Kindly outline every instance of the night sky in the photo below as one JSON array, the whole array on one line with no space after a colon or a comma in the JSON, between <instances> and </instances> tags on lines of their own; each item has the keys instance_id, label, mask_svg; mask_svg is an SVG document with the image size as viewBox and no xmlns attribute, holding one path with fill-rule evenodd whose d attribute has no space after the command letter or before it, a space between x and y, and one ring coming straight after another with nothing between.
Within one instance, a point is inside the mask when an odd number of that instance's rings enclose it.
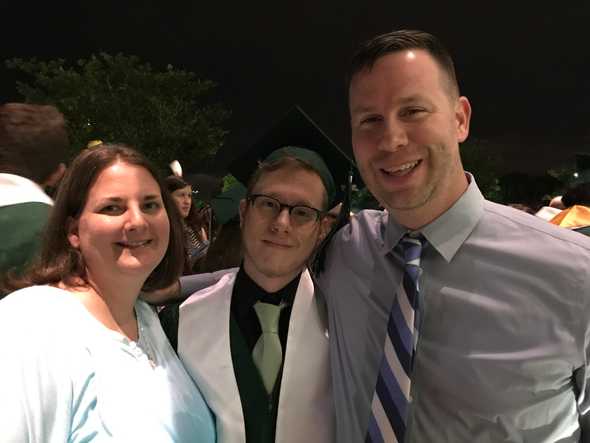
<instances>
[{"instance_id":1,"label":"night sky","mask_svg":"<svg viewBox=\"0 0 590 443\"><path fill-rule=\"evenodd\" d=\"M473 109L471 138L489 141L506 171L542 172L548 167L573 160L573 152L590 152L590 133L586 122L590 99L590 3L580 1L570 2L456 2L426 1L400 2L325 0L233 2L159 1L105 1L96 2L25 2L3 1L0 7L0 60L13 57L78 58L100 51L134 54L160 68L169 64L189 70L218 83L217 98L234 113L227 126L231 133L220 155L225 158L234 157L236 151L253 139L297 102L343 149L350 151L349 135L343 76L350 56L359 42L380 33L401 28L418 28L437 34L450 49L454 57L462 93L470 98ZM1 66L0 71L0 101L19 100L14 85L16 74Z\"/></svg>"}]
</instances>

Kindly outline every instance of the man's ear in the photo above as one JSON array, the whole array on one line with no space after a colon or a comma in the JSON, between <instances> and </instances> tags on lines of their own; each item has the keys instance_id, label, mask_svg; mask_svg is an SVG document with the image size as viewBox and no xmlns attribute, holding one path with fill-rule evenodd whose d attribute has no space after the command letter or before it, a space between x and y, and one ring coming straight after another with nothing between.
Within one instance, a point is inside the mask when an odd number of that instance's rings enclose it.
<instances>
[{"instance_id":1,"label":"man's ear","mask_svg":"<svg viewBox=\"0 0 590 443\"><path fill-rule=\"evenodd\" d=\"M320 223L320 231L319 233L318 244L320 243L326 238L334 224L334 220L329 216L328 215L324 215L321 220Z\"/></svg>"},{"instance_id":2,"label":"man's ear","mask_svg":"<svg viewBox=\"0 0 590 443\"><path fill-rule=\"evenodd\" d=\"M72 247L79 250L80 245L80 241L78 233L78 220L73 219L72 217L68 217L66 224L66 228L67 236L69 242Z\"/></svg>"},{"instance_id":3,"label":"man's ear","mask_svg":"<svg viewBox=\"0 0 590 443\"><path fill-rule=\"evenodd\" d=\"M248 204L246 199L241 199L240 201L239 208L240 224L240 228L243 228L243 225L247 209L247 204Z\"/></svg>"},{"instance_id":4,"label":"man's ear","mask_svg":"<svg viewBox=\"0 0 590 443\"><path fill-rule=\"evenodd\" d=\"M461 143L467 139L469 132L471 112L471 106L467 98L462 96L457 99L455 112L457 123L457 138L459 143Z\"/></svg>"}]
</instances>

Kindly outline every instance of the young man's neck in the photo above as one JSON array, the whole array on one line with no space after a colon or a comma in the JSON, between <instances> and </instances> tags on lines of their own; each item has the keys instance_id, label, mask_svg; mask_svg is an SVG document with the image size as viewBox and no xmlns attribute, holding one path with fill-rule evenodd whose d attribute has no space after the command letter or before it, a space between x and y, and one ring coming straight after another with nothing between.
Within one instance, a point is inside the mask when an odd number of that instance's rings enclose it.
<instances>
[{"instance_id":1,"label":"young man's neck","mask_svg":"<svg viewBox=\"0 0 590 443\"><path fill-rule=\"evenodd\" d=\"M293 279L303 271L303 269L297 270L299 271L279 276L271 276L265 275L259 271L245 259L242 265L244 271L250 279L256 283L261 288L268 293L274 293L279 291L289 284Z\"/></svg>"}]
</instances>

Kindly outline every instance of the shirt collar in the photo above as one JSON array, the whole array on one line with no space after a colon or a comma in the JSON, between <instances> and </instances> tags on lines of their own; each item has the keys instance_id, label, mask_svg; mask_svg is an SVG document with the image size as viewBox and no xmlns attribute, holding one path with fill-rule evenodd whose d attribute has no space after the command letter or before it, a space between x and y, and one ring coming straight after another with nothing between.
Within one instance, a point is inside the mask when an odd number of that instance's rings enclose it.
<instances>
[{"instance_id":1,"label":"shirt collar","mask_svg":"<svg viewBox=\"0 0 590 443\"><path fill-rule=\"evenodd\" d=\"M31 202L38 202L53 205L53 201L43 190L37 183L27 178L13 174L0 173L0 189L3 189L0 193L0 207Z\"/></svg>"},{"instance_id":2,"label":"shirt collar","mask_svg":"<svg viewBox=\"0 0 590 443\"><path fill-rule=\"evenodd\" d=\"M265 303L280 304L291 306L298 288L301 274L299 274L283 288L273 293L268 293L249 277L245 271L242 264L239 270L236 279L233 292L233 299L237 309L241 312L248 310L257 302L261 301Z\"/></svg>"},{"instance_id":3,"label":"shirt collar","mask_svg":"<svg viewBox=\"0 0 590 443\"><path fill-rule=\"evenodd\" d=\"M468 188L450 208L437 218L420 230L430 245L436 249L446 261L450 262L461 246L471 233L483 215L484 198L471 174L466 172L469 183ZM389 253L399 242L408 229L398 224L390 214L387 224L384 248L384 252Z\"/></svg>"}]
</instances>

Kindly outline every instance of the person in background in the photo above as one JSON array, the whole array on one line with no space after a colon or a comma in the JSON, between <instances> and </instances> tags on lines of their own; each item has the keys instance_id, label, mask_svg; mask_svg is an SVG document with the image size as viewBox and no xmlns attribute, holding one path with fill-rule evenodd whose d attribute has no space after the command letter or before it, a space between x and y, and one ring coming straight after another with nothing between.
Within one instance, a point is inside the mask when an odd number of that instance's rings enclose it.
<instances>
[{"instance_id":1,"label":"person in background","mask_svg":"<svg viewBox=\"0 0 590 443\"><path fill-rule=\"evenodd\" d=\"M549 222L553 224L570 229L575 232L581 233L590 237L590 182L583 182L572 186L565 191L561 199L564 209L553 217Z\"/></svg>"},{"instance_id":2,"label":"person in background","mask_svg":"<svg viewBox=\"0 0 590 443\"><path fill-rule=\"evenodd\" d=\"M559 195L552 198L549 203L549 207L561 210L565 209L565 206L562 200L563 196Z\"/></svg>"},{"instance_id":3,"label":"person in background","mask_svg":"<svg viewBox=\"0 0 590 443\"><path fill-rule=\"evenodd\" d=\"M564 193L562 197L562 203L565 209L569 208L573 206L578 205L590 207L590 182L582 182L569 187Z\"/></svg>"},{"instance_id":4,"label":"person in background","mask_svg":"<svg viewBox=\"0 0 590 443\"><path fill-rule=\"evenodd\" d=\"M233 186L212 199L210 203L212 213L217 226L213 240L208 248L206 256L200 265L199 272L214 272L219 270L237 267L240 265L243 256L242 251L242 243L239 213L239 202L246 197L246 189L241 183L236 182Z\"/></svg>"},{"instance_id":5,"label":"person in background","mask_svg":"<svg viewBox=\"0 0 590 443\"><path fill-rule=\"evenodd\" d=\"M198 273L211 273L217 271L225 271L229 269L239 267L243 256L241 231L239 213L239 202L246 197L246 189L241 183L236 182L233 187L212 199L210 203L213 215L218 226L204 258L198 264ZM178 296L177 281L171 287L151 292L152 298L155 293L169 294L158 308L158 316L166 334L173 348L177 350L178 340L179 305L192 293L188 293L183 297Z\"/></svg>"},{"instance_id":6,"label":"person in background","mask_svg":"<svg viewBox=\"0 0 590 443\"><path fill-rule=\"evenodd\" d=\"M10 270L19 274L37 252L41 240L40 235L46 224L53 202L52 198L44 191L55 189L64 174L69 146L64 117L55 107L18 103L0 104L0 277Z\"/></svg>"},{"instance_id":7,"label":"person in background","mask_svg":"<svg viewBox=\"0 0 590 443\"><path fill-rule=\"evenodd\" d=\"M82 151L74 160L61 185L48 223L40 258L21 277L8 279L5 289L16 290L0 301L0 354L2 358L0 385L0 442L33 441L39 443L104 441L147 442L215 442L214 420L198 389L185 371L165 337L155 312L138 297L140 290L160 288L177 279L182 267L183 247L182 227L174 203L154 168L137 151L121 145L104 145Z\"/></svg>"},{"instance_id":8,"label":"person in background","mask_svg":"<svg viewBox=\"0 0 590 443\"><path fill-rule=\"evenodd\" d=\"M555 207L547 206L543 206L538 210L536 211L534 215L544 220L549 221L562 211L563 210Z\"/></svg>"},{"instance_id":9,"label":"person in background","mask_svg":"<svg viewBox=\"0 0 590 443\"><path fill-rule=\"evenodd\" d=\"M181 216L185 235L186 258L183 274L189 274L193 273L198 261L202 259L206 254L209 243L205 229L203 219L193 202L191 185L186 182L181 178L175 175L166 177L166 185L174 200Z\"/></svg>"}]
</instances>

